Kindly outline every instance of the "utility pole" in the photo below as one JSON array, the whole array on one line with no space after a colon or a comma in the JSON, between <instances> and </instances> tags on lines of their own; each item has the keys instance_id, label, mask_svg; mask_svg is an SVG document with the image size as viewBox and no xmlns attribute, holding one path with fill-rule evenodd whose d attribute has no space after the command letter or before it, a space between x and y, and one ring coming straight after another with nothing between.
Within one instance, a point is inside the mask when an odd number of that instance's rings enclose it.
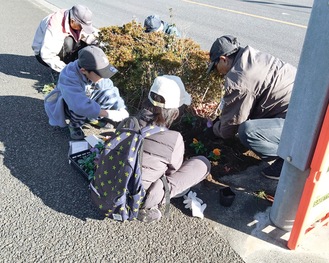
<instances>
[{"instance_id":1,"label":"utility pole","mask_svg":"<svg viewBox=\"0 0 329 263\"><path fill-rule=\"evenodd\" d=\"M312 159L322 123L328 106L329 90L329 1L319 0L314 0L313 6L304 42L298 68L293 90L284 126L278 151L278 155L285 160L284 162L276 192L274 202L270 212L270 218L273 224L282 229L287 231L291 231L306 180L309 174L310 168L310 163Z\"/></svg>"}]
</instances>

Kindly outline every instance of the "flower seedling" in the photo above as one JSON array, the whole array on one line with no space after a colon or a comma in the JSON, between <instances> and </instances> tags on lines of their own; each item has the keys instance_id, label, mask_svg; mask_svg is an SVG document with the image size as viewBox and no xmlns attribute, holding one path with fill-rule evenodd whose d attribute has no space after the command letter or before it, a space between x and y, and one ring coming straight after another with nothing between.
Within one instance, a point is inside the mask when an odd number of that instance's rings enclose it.
<instances>
[{"instance_id":1,"label":"flower seedling","mask_svg":"<svg viewBox=\"0 0 329 263\"><path fill-rule=\"evenodd\" d=\"M207 149L206 149L204 144L200 141L199 141L195 138L193 138L193 142L190 145L190 147L194 148L196 154L201 154L206 153Z\"/></svg>"},{"instance_id":2,"label":"flower seedling","mask_svg":"<svg viewBox=\"0 0 329 263\"><path fill-rule=\"evenodd\" d=\"M78 163L83 170L88 174L88 180L92 180L92 179L94 176L95 168L98 162L101 152L104 148L104 145L101 143L99 143L94 146L95 147L90 148L90 153L88 156L84 156L83 158L78 160Z\"/></svg>"},{"instance_id":3,"label":"flower seedling","mask_svg":"<svg viewBox=\"0 0 329 263\"><path fill-rule=\"evenodd\" d=\"M209 153L208 158L215 161L219 160L221 157L221 150L217 148L213 149L213 151Z\"/></svg>"}]
</instances>

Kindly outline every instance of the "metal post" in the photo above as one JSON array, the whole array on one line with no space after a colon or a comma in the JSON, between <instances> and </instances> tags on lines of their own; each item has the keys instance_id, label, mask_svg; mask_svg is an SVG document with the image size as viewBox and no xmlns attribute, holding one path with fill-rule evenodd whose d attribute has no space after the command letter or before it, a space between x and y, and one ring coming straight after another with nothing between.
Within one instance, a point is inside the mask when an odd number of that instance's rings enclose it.
<instances>
[{"instance_id":1,"label":"metal post","mask_svg":"<svg viewBox=\"0 0 329 263\"><path fill-rule=\"evenodd\" d=\"M329 91L329 2L321 0L314 0L313 6L298 67L295 83L278 151L278 155L285 160L275 195L275 199L270 212L270 218L274 225L289 232L292 228L307 176L308 176L310 164L326 109L328 105Z\"/></svg>"}]
</instances>

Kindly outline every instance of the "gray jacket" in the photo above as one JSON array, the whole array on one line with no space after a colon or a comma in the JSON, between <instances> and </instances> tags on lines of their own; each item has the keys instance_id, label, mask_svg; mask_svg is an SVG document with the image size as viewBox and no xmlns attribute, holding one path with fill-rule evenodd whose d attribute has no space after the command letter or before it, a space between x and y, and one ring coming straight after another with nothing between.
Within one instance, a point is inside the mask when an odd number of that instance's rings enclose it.
<instances>
[{"instance_id":1,"label":"gray jacket","mask_svg":"<svg viewBox=\"0 0 329 263\"><path fill-rule=\"evenodd\" d=\"M237 133L239 125L244 122L250 119L273 118L285 118L287 111L296 74L296 68L269 54L261 52L249 46L239 50L232 67L225 77L225 94L223 98L223 104L219 134L223 139L232 137Z\"/></svg>"},{"instance_id":2,"label":"gray jacket","mask_svg":"<svg viewBox=\"0 0 329 263\"><path fill-rule=\"evenodd\" d=\"M176 172L182 166L184 158L185 148L183 138L179 132L167 129L166 131L157 133L145 138L143 146L142 167L142 181L143 185L146 190L150 187L150 185L156 181L164 175L169 175ZM145 109L140 112L139 121L141 127L144 127L149 124L153 123L152 118L152 113Z\"/></svg>"},{"instance_id":3,"label":"gray jacket","mask_svg":"<svg viewBox=\"0 0 329 263\"><path fill-rule=\"evenodd\" d=\"M176 131L168 130L163 132L155 134L145 139L143 147L142 172L142 182L145 189L147 190L151 184L157 180L163 175L169 175L176 172L182 166L184 155L185 150L183 138L181 134Z\"/></svg>"}]
</instances>

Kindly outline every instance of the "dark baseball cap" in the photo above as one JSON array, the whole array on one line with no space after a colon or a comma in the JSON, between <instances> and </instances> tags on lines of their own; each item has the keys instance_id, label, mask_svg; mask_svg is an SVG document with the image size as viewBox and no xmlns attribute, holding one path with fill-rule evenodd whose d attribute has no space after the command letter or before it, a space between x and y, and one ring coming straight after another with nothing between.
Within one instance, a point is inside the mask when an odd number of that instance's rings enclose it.
<instances>
[{"instance_id":1,"label":"dark baseball cap","mask_svg":"<svg viewBox=\"0 0 329 263\"><path fill-rule=\"evenodd\" d=\"M148 33L156 31L160 28L162 22L160 18L158 16L154 15L151 15L147 17L144 22L145 32Z\"/></svg>"},{"instance_id":2,"label":"dark baseball cap","mask_svg":"<svg viewBox=\"0 0 329 263\"><path fill-rule=\"evenodd\" d=\"M70 11L71 18L79 23L84 31L88 34L92 34L94 31L94 29L92 25L92 13L89 9L89 8L82 5L76 5L72 7Z\"/></svg>"},{"instance_id":3,"label":"dark baseball cap","mask_svg":"<svg viewBox=\"0 0 329 263\"><path fill-rule=\"evenodd\" d=\"M98 75L103 78L110 78L119 71L116 68L110 64L103 50L95 46L91 45L86 47L82 49L78 52L78 65L82 68L86 69L86 70L95 72Z\"/></svg>"},{"instance_id":4,"label":"dark baseball cap","mask_svg":"<svg viewBox=\"0 0 329 263\"><path fill-rule=\"evenodd\" d=\"M231 35L225 35L218 38L216 39L212 46L210 50L210 58L211 62L208 67L207 72L208 75L213 69L215 64L221 56L228 56L232 54L233 54L239 50L240 44L237 39L237 38Z\"/></svg>"}]
</instances>

